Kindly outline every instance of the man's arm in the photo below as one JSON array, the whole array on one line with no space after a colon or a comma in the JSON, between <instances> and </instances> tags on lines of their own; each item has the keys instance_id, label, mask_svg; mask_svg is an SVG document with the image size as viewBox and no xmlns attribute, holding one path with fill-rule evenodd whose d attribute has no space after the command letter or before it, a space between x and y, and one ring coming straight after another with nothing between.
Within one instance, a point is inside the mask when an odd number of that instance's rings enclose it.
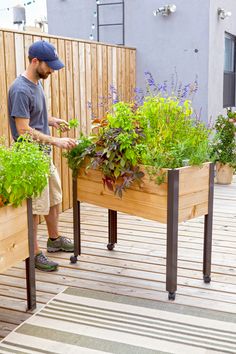
<instances>
[{"instance_id":1,"label":"man's arm","mask_svg":"<svg viewBox=\"0 0 236 354\"><path fill-rule=\"evenodd\" d=\"M50 127L51 126L57 129L59 129L63 132L65 132L69 130L69 126L68 122L62 119L54 117L50 116L52 117L48 117L48 122Z\"/></svg>"},{"instance_id":2,"label":"man's arm","mask_svg":"<svg viewBox=\"0 0 236 354\"><path fill-rule=\"evenodd\" d=\"M69 149L75 147L76 143L77 142L73 139L65 137L66 138L60 138L49 136L40 132L35 129L31 128L29 125L29 119L25 118L15 117L16 128L19 135L23 135L27 133L31 135L33 139L39 142L56 146L60 148Z\"/></svg>"}]
</instances>

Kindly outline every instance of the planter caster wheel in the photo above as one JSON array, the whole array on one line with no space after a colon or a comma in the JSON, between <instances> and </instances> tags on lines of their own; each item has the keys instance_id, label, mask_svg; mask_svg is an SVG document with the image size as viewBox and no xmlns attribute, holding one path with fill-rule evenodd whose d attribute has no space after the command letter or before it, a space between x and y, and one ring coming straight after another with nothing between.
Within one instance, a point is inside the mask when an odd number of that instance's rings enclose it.
<instances>
[{"instance_id":1,"label":"planter caster wheel","mask_svg":"<svg viewBox=\"0 0 236 354\"><path fill-rule=\"evenodd\" d=\"M115 244L113 243L108 243L107 246L108 251L109 250L113 250L115 246Z\"/></svg>"},{"instance_id":2,"label":"planter caster wheel","mask_svg":"<svg viewBox=\"0 0 236 354\"><path fill-rule=\"evenodd\" d=\"M204 283L210 283L211 281L211 277L208 275L204 275L203 277Z\"/></svg>"},{"instance_id":3,"label":"planter caster wheel","mask_svg":"<svg viewBox=\"0 0 236 354\"><path fill-rule=\"evenodd\" d=\"M176 293L174 292L169 292L168 295L168 300L175 300Z\"/></svg>"},{"instance_id":4,"label":"planter caster wheel","mask_svg":"<svg viewBox=\"0 0 236 354\"><path fill-rule=\"evenodd\" d=\"M72 264L77 263L77 256L71 256L70 259L70 261Z\"/></svg>"}]
</instances>

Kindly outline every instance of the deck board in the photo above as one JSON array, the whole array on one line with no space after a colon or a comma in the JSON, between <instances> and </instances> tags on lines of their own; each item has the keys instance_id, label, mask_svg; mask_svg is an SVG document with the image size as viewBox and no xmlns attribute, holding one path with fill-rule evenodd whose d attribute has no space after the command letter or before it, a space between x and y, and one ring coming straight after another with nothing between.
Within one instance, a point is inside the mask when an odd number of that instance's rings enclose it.
<instances>
[{"instance_id":1,"label":"deck board","mask_svg":"<svg viewBox=\"0 0 236 354\"><path fill-rule=\"evenodd\" d=\"M60 292L67 286L91 289L166 302L168 301L165 289L165 278L166 226L157 222L118 213L118 244L113 251L108 251L106 247L108 234L107 221L107 210L90 205L81 203L82 235L82 253L77 264L70 264L69 258L71 254L61 253L51 254L50 257L60 263L59 271L50 274L38 271L36 272L38 309ZM235 207L236 197L236 182L229 186L215 185L213 235L212 280L211 284L204 284L202 280L203 234L203 217L198 218L179 224L178 279L178 288L175 303L221 311L236 313L236 211ZM1 339L32 314L26 312L25 269L24 262L20 262L17 266L9 269L5 273L0 275L0 337ZM72 210L70 209L60 215L60 232L72 238ZM41 248L45 251L46 245L46 227L44 223L39 226L39 240Z\"/></svg>"}]
</instances>

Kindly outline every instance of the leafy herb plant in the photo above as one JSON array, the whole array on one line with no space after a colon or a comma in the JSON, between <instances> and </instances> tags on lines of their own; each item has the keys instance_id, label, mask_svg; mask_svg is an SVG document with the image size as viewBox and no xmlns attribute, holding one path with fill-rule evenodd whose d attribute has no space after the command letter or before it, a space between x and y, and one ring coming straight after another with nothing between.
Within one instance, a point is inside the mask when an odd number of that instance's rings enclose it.
<instances>
[{"instance_id":1,"label":"leafy herb plant","mask_svg":"<svg viewBox=\"0 0 236 354\"><path fill-rule=\"evenodd\" d=\"M81 137L77 140L77 144L76 147L71 150L68 151L63 153L63 156L67 158L68 166L72 169L73 177L76 177L80 168L84 165L84 160L85 162L86 157L93 156L94 151L94 147L92 143L93 137L93 136L88 137L84 136L81 132Z\"/></svg>"},{"instance_id":2,"label":"leafy herb plant","mask_svg":"<svg viewBox=\"0 0 236 354\"><path fill-rule=\"evenodd\" d=\"M0 206L6 205L10 203L16 207L20 205L24 199L31 197L35 197L39 195L47 184L47 179L49 175L49 156L43 152L39 145L25 138L21 138L21 140L8 147L1 143L0 146Z\"/></svg>"},{"instance_id":3,"label":"leafy herb plant","mask_svg":"<svg viewBox=\"0 0 236 354\"><path fill-rule=\"evenodd\" d=\"M188 160L190 165L199 165L209 159L209 140L210 130L201 122L192 116L193 113L190 100L185 100L182 105L176 97L166 97L155 96L153 97L147 97L142 106L138 107L137 114L142 122L145 137L146 153L143 157L142 164L155 166L159 168L175 168L184 166L183 161Z\"/></svg>"},{"instance_id":4,"label":"leafy herb plant","mask_svg":"<svg viewBox=\"0 0 236 354\"><path fill-rule=\"evenodd\" d=\"M139 183L144 174L140 169L138 165L140 163L142 152L145 147L143 143L144 137L143 131L136 116L135 112L131 111L133 106L120 102L113 105L113 112L107 116L106 123L101 122L101 128L94 144L94 153L91 162L91 167L100 169L104 175L103 182L105 186L112 190L121 197L122 195L122 191L129 187L134 181Z\"/></svg>"}]
</instances>

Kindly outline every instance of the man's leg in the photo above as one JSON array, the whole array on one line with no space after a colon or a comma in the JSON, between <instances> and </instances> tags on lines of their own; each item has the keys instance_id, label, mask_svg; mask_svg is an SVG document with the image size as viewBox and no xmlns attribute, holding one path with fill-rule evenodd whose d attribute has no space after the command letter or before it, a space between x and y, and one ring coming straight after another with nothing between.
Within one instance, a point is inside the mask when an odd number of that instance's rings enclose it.
<instances>
[{"instance_id":1,"label":"man's leg","mask_svg":"<svg viewBox=\"0 0 236 354\"><path fill-rule=\"evenodd\" d=\"M74 250L74 245L72 241L69 238L62 236L59 235L58 225L59 217L59 204L50 207L50 209L49 214L44 216L46 221L48 232L49 240L48 238L47 247L47 251L50 252L64 251L69 252L73 252Z\"/></svg>"},{"instance_id":2,"label":"man's leg","mask_svg":"<svg viewBox=\"0 0 236 354\"><path fill-rule=\"evenodd\" d=\"M59 264L55 262L47 258L47 257L40 249L37 238L37 234L39 219L39 215L44 215L50 212L50 208L49 189L49 185L47 185L39 197L35 198L32 199L33 219L34 238L35 240L35 264L36 268L37 268L44 271L52 271L57 270Z\"/></svg>"},{"instance_id":3,"label":"man's leg","mask_svg":"<svg viewBox=\"0 0 236 354\"><path fill-rule=\"evenodd\" d=\"M50 252L64 251L73 252L74 248L73 242L68 238L59 235L58 225L59 217L59 207L62 200L62 195L61 184L58 172L52 162L51 164L51 174L49 180L49 194L50 206L48 215L45 215L46 225L47 223L48 234L49 238L47 242L47 251Z\"/></svg>"},{"instance_id":4,"label":"man's leg","mask_svg":"<svg viewBox=\"0 0 236 354\"><path fill-rule=\"evenodd\" d=\"M36 268L37 268L44 271L52 271L57 270L59 264L47 258L40 249L38 242L37 235L38 226L39 220L39 216L35 214L33 216L33 225L34 241L35 249L34 247L35 257L35 264Z\"/></svg>"},{"instance_id":5,"label":"man's leg","mask_svg":"<svg viewBox=\"0 0 236 354\"><path fill-rule=\"evenodd\" d=\"M58 204L51 207L50 206L49 214L44 216L46 221L48 231L48 235L50 239L55 239L59 237L58 225L59 215L59 204Z\"/></svg>"}]
</instances>

